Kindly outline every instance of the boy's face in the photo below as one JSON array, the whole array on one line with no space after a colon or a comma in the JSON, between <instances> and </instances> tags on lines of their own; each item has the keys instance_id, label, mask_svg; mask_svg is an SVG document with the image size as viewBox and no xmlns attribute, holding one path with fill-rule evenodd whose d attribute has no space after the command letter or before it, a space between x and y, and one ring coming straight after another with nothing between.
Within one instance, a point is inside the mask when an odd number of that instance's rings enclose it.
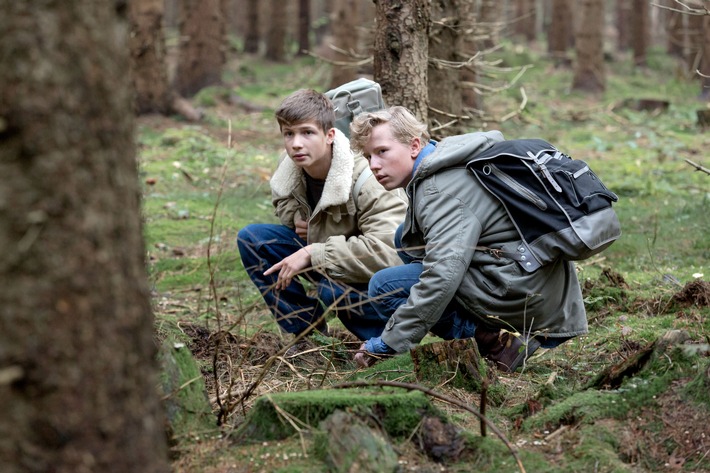
<instances>
[{"instance_id":1,"label":"boy's face","mask_svg":"<svg viewBox=\"0 0 710 473\"><path fill-rule=\"evenodd\" d=\"M330 165L330 161L332 153L330 145L334 142L335 130L331 128L326 134L322 129L313 122L305 122L290 126L282 126L281 131L287 153L296 165L307 171L312 170L326 170L326 175ZM320 172L312 173L308 173L314 177L319 177Z\"/></svg>"},{"instance_id":2,"label":"boy's face","mask_svg":"<svg viewBox=\"0 0 710 473\"><path fill-rule=\"evenodd\" d=\"M421 149L421 138L413 138L409 144L402 143L393 137L389 123L383 123L374 127L370 137L363 149L363 154L369 162L370 167L378 181L385 189L390 190L406 186L411 180L414 163Z\"/></svg>"}]
</instances>

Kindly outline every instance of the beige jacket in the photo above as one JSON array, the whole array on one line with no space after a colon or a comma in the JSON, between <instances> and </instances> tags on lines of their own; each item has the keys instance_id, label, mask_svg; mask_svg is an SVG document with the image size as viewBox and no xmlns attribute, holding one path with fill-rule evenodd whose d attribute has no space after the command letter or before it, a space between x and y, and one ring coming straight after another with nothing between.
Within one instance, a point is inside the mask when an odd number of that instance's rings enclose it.
<instances>
[{"instance_id":1,"label":"beige jacket","mask_svg":"<svg viewBox=\"0 0 710 473\"><path fill-rule=\"evenodd\" d=\"M348 139L337 129L333 147L333 158L321 198L312 214L307 202L305 177L302 169L298 168L291 159L283 156L270 182L275 213L283 225L293 228L295 219L307 219L309 224L307 242L312 246L311 257L313 267L334 279L348 283L366 283L377 270L403 263L395 252L393 240L395 229L403 222L406 209L406 195L400 191L386 191L372 175L367 179L356 197L352 195L354 185L358 177L369 165L361 155L352 155Z\"/></svg>"}]
</instances>

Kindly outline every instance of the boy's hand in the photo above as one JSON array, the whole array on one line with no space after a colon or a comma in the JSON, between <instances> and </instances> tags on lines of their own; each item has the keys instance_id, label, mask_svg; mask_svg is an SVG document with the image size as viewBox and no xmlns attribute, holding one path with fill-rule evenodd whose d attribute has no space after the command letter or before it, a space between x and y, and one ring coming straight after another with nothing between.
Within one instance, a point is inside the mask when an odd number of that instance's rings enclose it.
<instances>
[{"instance_id":1,"label":"boy's hand","mask_svg":"<svg viewBox=\"0 0 710 473\"><path fill-rule=\"evenodd\" d=\"M354 360L357 364L359 366L363 368L369 367L375 364L375 363L396 353L395 351L382 341L380 337L376 337L371 339L370 339L363 343L355 355Z\"/></svg>"},{"instance_id":2,"label":"boy's hand","mask_svg":"<svg viewBox=\"0 0 710 473\"><path fill-rule=\"evenodd\" d=\"M278 271L278 277L274 287L277 290L282 290L287 288L291 283L293 278L305 269L311 266L310 246L306 246L287 257L264 272L265 277Z\"/></svg>"},{"instance_id":3,"label":"boy's hand","mask_svg":"<svg viewBox=\"0 0 710 473\"><path fill-rule=\"evenodd\" d=\"M308 229L308 224L305 220L298 219L294 221L295 227L295 231L300 238L307 241Z\"/></svg>"}]
</instances>

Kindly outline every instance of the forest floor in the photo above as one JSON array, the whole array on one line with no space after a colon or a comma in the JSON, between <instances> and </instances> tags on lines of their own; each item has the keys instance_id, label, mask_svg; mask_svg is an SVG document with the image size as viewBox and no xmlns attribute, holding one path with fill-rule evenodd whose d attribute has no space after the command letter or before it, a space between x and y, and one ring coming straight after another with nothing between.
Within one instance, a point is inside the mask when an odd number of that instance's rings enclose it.
<instances>
[{"instance_id":1,"label":"forest floor","mask_svg":"<svg viewBox=\"0 0 710 473\"><path fill-rule=\"evenodd\" d=\"M601 255L577 264L591 331L553 350L539 350L522 371L508 375L493 371L485 400L452 372L441 371L440 377L417 378L410 354L403 354L364 370L356 368L351 357L359 343L332 317L330 337L314 337L307 349L292 357L284 354L292 340L281 335L241 265L234 240L238 229L251 222L275 222L267 183L282 148L272 111L282 98L300 86L324 90L329 67L308 57L275 66L250 57L232 61L223 86L206 89L192 100L205 113L201 123L189 123L177 117L140 117L139 122L139 156L144 189L144 218L158 340L189 348L201 373L180 386L198 386L206 392L208 417L198 424L184 424L172 434L173 467L176 472L264 472L393 471L384 452L393 452L398 471L439 472L500 471L557 472L643 472L666 471L710 472L710 256L710 176L696 170L688 161L707 167L710 133L695 126L695 111L708 105L697 100L699 85L660 51L653 54L647 68L636 70L626 56L610 59L607 93L593 97L568 91L572 72L554 65L541 55L509 47L497 53L502 65L513 69L533 65L514 86L485 99L486 121L471 125L472 130L500 129L508 138L541 137L589 164L620 198L616 208L625 235ZM386 428L391 419L374 407L364 413L352 408L376 441L336 443L347 436L326 422L304 422L278 395L327 392L331 396L354 383L367 384L354 398L406 391L423 393L443 425L429 422L426 414L405 433ZM264 399L290 433L275 435L249 426L263 420ZM334 452L346 452L356 444L361 463L348 470ZM652 111L637 110L640 98L668 101L669 107ZM485 416L495 428L482 437L478 413L485 407ZM368 452L378 452L376 467L368 467ZM505 72L500 72L491 85L505 83ZM406 384L407 388L383 386L386 382ZM513 110L519 112L505 121L499 120Z\"/></svg>"}]
</instances>

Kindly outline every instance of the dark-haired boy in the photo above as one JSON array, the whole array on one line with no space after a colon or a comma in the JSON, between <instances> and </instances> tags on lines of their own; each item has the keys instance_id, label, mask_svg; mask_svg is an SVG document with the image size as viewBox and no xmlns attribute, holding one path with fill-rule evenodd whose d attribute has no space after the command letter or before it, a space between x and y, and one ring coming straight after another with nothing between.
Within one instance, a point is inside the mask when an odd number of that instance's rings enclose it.
<instances>
[{"instance_id":1,"label":"dark-haired boy","mask_svg":"<svg viewBox=\"0 0 710 473\"><path fill-rule=\"evenodd\" d=\"M351 151L348 139L334 127L335 115L331 102L321 93L308 89L300 89L286 98L275 113L286 150L270 182L275 213L282 224L249 224L238 233L238 245L243 264L283 331L298 335L313 326L323 332L328 330L322 317L327 309L334 310L345 327L363 341L380 335L382 319L367 300L368 281L376 271L402 263L393 246L393 237L396 229L403 220L406 204L401 195L385 190L369 172L367 160ZM316 285L317 297L310 296L296 275L309 277ZM353 196L355 185L363 171L369 176Z\"/></svg>"}]
</instances>

